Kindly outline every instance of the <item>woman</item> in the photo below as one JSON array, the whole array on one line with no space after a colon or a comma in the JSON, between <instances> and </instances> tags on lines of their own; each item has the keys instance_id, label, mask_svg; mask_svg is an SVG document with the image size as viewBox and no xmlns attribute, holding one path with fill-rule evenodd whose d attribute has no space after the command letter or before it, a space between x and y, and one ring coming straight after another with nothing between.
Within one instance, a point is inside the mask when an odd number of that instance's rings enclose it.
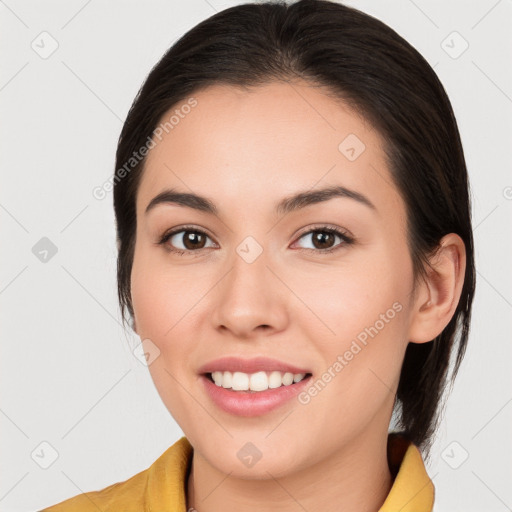
<instances>
[{"instance_id":1,"label":"woman","mask_svg":"<svg viewBox=\"0 0 512 512\"><path fill-rule=\"evenodd\" d=\"M433 440L446 384L456 374L466 349L475 281L468 178L459 133L450 103L435 73L419 53L385 24L355 9L326 1L302 0L293 4L265 3L240 5L223 11L200 23L177 41L152 70L132 105L120 137L113 180L118 240L118 292L123 313L142 340L152 378L165 405L185 434L147 469L127 480L99 491L78 495L45 511L223 510L432 511L435 490L423 464ZM452 350L457 361L451 376L448 371Z\"/></svg>"}]
</instances>

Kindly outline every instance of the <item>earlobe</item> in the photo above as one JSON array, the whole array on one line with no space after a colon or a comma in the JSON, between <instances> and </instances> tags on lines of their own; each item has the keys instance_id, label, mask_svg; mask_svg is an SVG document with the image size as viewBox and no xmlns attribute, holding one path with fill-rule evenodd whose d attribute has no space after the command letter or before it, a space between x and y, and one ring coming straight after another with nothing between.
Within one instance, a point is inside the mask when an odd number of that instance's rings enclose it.
<instances>
[{"instance_id":1,"label":"earlobe","mask_svg":"<svg viewBox=\"0 0 512 512\"><path fill-rule=\"evenodd\" d=\"M431 341L439 335L450 321L457 307L463 287L466 263L465 244L459 236L451 232L441 240L439 248L430 260L430 266L426 270L427 275L421 283L417 292L409 333L409 341L415 343L423 343Z\"/></svg>"}]
</instances>

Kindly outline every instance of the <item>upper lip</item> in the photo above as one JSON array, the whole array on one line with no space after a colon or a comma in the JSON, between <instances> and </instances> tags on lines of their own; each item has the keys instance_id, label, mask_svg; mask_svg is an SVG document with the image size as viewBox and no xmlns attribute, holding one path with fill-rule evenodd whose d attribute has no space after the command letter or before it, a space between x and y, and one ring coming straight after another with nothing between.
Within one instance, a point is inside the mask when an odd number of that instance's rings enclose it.
<instances>
[{"instance_id":1,"label":"upper lip","mask_svg":"<svg viewBox=\"0 0 512 512\"><path fill-rule=\"evenodd\" d=\"M250 359L244 359L237 357L224 357L209 362L199 368L199 374L211 373L215 371L220 371L241 372L250 374L262 371L279 371L285 373L289 372L294 374L305 373L311 373L309 370L275 359L264 357L258 357Z\"/></svg>"}]
</instances>

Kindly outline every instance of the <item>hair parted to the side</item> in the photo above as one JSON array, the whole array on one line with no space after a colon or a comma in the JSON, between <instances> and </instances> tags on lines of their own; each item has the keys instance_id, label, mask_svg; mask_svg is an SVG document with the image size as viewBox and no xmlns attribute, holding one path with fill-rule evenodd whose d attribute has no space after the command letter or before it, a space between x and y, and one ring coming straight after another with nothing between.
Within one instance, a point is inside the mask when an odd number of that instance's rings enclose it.
<instances>
[{"instance_id":1,"label":"hair parted to the side","mask_svg":"<svg viewBox=\"0 0 512 512\"><path fill-rule=\"evenodd\" d=\"M296 78L324 88L368 120L383 137L390 172L406 206L408 218L408 240L416 280L424 276L429 256L433 254L443 236L453 232L462 237L466 250L466 271L461 297L453 317L441 334L431 342L419 344L408 343L396 396L397 427L428 456L440 418L443 397L449 381L450 356L455 355L451 381L455 378L467 346L475 284L475 276L469 183L463 150L455 117L448 97L436 74L424 58L408 43L386 24L356 9L326 0L301 0L295 3L273 2L237 5L220 12L201 22L178 40L152 69L133 102L121 132L116 155L116 169L120 169L147 140L168 111L200 89L218 84L248 87L279 80L292 82ZM133 319L130 284L136 233L136 198L145 160L145 158L114 185L114 200L118 245L118 293L124 323L127 310Z\"/></svg>"}]
</instances>

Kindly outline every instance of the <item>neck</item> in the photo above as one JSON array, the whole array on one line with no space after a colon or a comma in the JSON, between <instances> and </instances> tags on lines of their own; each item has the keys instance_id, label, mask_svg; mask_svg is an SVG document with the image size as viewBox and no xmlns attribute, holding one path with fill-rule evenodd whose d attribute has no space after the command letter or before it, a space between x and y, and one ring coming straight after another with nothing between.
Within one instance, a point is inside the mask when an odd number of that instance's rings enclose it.
<instances>
[{"instance_id":1,"label":"neck","mask_svg":"<svg viewBox=\"0 0 512 512\"><path fill-rule=\"evenodd\" d=\"M236 510L240 512L248 512L277 509L281 512L296 512L299 507L310 512L320 511L325 512L358 512L364 510L377 512L386 498L392 486L392 479L387 460L387 431L378 433L373 432L370 437L367 431L355 439L313 466L276 478L269 475L269 479L241 479L227 475L218 470L194 450L187 486L187 510L202 512L211 512L221 510Z\"/></svg>"}]
</instances>

